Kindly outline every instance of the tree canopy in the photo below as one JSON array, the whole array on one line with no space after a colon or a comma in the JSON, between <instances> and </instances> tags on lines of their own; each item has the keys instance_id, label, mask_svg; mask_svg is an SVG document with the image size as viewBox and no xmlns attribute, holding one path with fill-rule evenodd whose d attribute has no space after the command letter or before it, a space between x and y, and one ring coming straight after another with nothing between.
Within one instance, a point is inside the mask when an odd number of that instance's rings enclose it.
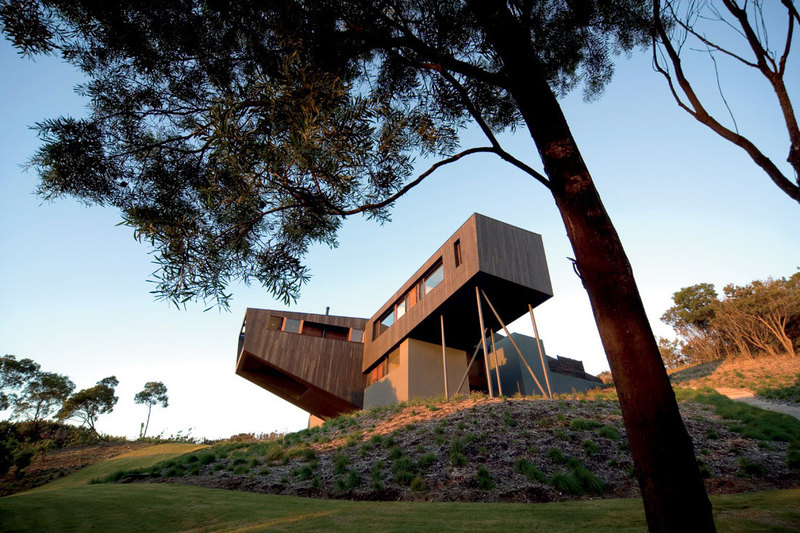
<instances>
[{"instance_id":1,"label":"tree canopy","mask_svg":"<svg viewBox=\"0 0 800 533\"><path fill-rule=\"evenodd\" d=\"M523 124L522 116L508 90L509 82L469 2L392 2L386 5L360 0L345 1L238 3L231 5L200 1L179 4L9 1L1 9L4 32L23 54L57 53L84 72L88 81L81 89L91 104L88 118L58 117L36 124L44 144L30 162L42 178L39 191L45 199L70 195L89 203L116 206L136 236L156 249L156 294L178 303L197 298L227 305L230 280L257 281L283 300L295 299L308 275L302 259L312 242L333 245L343 217L360 213L385 221L392 201L419 181L412 179L417 158L433 158L435 166L475 153L494 152L544 182L545 177L501 148L494 134ZM646 43L647 2L629 0L614 2L511 2L512 10L529 38L546 82L560 95L582 84L587 98L596 96L613 75L612 54ZM488 136L488 145L460 149L459 132L475 121Z\"/></svg>"},{"instance_id":2,"label":"tree canopy","mask_svg":"<svg viewBox=\"0 0 800 533\"><path fill-rule=\"evenodd\" d=\"M100 415L111 412L119 399L115 394L115 388L119 383L115 375L101 379L94 387L80 390L66 400L57 415L58 419L63 420L69 418L74 418L80 421L97 434L95 423Z\"/></svg>"},{"instance_id":3,"label":"tree canopy","mask_svg":"<svg viewBox=\"0 0 800 533\"><path fill-rule=\"evenodd\" d=\"M133 401L138 404L143 404L147 406L148 412L146 422L142 424L142 428L140 432L140 437L144 437L148 430L151 411L153 406L160 405L165 408L168 407L168 402L167 387L161 382L147 382L141 391L136 394Z\"/></svg>"},{"instance_id":4,"label":"tree canopy","mask_svg":"<svg viewBox=\"0 0 800 533\"><path fill-rule=\"evenodd\" d=\"M59 407L69 396L75 387L74 383L66 376L51 372L37 371L25 385L17 396L14 406L14 414L28 419L35 422L45 419Z\"/></svg>"},{"instance_id":5,"label":"tree canopy","mask_svg":"<svg viewBox=\"0 0 800 533\"><path fill-rule=\"evenodd\" d=\"M21 388L33 378L40 369L40 365L27 357L18 361L14 355L7 354L0 359L0 411L6 410L13 405L17 398L15 391Z\"/></svg>"}]
</instances>

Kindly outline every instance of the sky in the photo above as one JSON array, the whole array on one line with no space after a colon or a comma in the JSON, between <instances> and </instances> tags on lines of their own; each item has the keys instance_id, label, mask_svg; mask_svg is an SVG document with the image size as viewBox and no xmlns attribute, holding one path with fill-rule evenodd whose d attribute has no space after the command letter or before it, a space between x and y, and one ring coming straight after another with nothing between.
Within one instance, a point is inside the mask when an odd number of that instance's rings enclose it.
<instances>
[{"instance_id":1,"label":"sky","mask_svg":"<svg viewBox=\"0 0 800 533\"><path fill-rule=\"evenodd\" d=\"M47 203L35 195L37 176L23 168L40 143L30 126L49 117L85 114L85 101L73 91L82 78L73 69L52 58L21 60L6 40L0 43L0 100L3 104L0 134L0 353L32 358L46 370L68 375L81 390L112 374L119 379L115 412L100 417L97 427L103 433L136 437L147 410L132 399L147 381L163 381L169 390L170 406L153 410L149 434L222 438L237 434L293 431L306 427L308 414L234 374L237 339L246 307L286 309L260 287L235 285L231 312L209 310L200 302L181 310L153 298L150 280L155 267L147 245L138 243L113 209L83 205L69 198ZM719 291L727 284L790 275L800 267L800 206L778 190L743 152L710 132L676 107L662 78L652 70L647 50L618 59L614 79L597 101L585 103L579 90L561 100L565 115L629 257L655 335L672 336L671 329L659 320L677 289L700 282L714 283ZM567 258L574 256L553 199L542 185L489 155L479 155L439 170L396 203L390 223L382 225L356 217L344 222L337 248L315 246L305 258L313 276L292 310L350 316L370 317L474 211L541 234L555 296L536 309L538 327L548 354L580 359L592 375L608 369L586 295ZM767 84L725 64L719 77L740 129L786 170L787 134ZM697 53L685 64L691 74L700 76L699 93L714 100L713 110L723 111L709 61ZM505 148L541 171L541 166L526 130L500 136ZM787 75L790 95L797 95L800 70L796 56ZM462 147L485 144L474 129L462 136ZM531 334L531 323L523 317L510 330ZM419 160L420 172L431 163Z\"/></svg>"}]
</instances>

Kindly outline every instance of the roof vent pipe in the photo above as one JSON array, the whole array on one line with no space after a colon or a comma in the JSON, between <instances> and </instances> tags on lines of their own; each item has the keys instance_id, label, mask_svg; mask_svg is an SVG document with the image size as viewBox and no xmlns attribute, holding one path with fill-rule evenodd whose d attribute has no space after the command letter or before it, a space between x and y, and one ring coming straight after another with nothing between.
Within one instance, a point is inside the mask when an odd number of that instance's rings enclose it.
<instances>
[{"instance_id":1,"label":"roof vent pipe","mask_svg":"<svg viewBox=\"0 0 800 533\"><path fill-rule=\"evenodd\" d=\"M329 315L330 307L331 306L327 306L326 309L325 315L327 316Z\"/></svg>"}]
</instances>

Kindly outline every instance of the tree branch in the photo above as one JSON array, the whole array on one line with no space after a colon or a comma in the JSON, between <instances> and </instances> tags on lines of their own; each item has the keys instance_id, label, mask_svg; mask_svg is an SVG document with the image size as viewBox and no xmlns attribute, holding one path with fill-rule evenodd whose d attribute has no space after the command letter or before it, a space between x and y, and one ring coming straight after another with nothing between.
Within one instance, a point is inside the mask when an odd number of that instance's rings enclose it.
<instances>
[{"instance_id":1,"label":"tree branch","mask_svg":"<svg viewBox=\"0 0 800 533\"><path fill-rule=\"evenodd\" d=\"M447 158L436 162L418 177L387 198L379 202L368 204L364 204L352 209L336 211L332 214L345 217L360 213L367 211L379 209L392 203L416 186L420 184L424 179L443 166L453 163L464 157L477 153L498 153L494 147L476 147L465 150Z\"/></svg>"}]
</instances>

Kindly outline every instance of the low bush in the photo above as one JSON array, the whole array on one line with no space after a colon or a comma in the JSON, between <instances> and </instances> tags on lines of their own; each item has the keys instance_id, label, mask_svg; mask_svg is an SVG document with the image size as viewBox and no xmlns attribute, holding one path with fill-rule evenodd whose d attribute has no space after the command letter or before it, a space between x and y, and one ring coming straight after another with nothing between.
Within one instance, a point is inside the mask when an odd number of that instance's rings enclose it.
<instances>
[{"instance_id":1,"label":"low bush","mask_svg":"<svg viewBox=\"0 0 800 533\"><path fill-rule=\"evenodd\" d=\"M547 481L546 475L539 468L532 464L526 458L521 458L515 462L514 467L516 472L526 476L530 481L534 481L544 483Z\"/></svg>"},{"instance_id":2,"label":"low bush","mask_svg":"<svg viewBox=\"0 0 800 533\"><path fill-rule=\"evenodd\" d=\"M478 487L483 490L490 490L494 488L495 484L487 468L483 464L478 468L476 477L477 479Z\"/></svg>"}]
</instances>

